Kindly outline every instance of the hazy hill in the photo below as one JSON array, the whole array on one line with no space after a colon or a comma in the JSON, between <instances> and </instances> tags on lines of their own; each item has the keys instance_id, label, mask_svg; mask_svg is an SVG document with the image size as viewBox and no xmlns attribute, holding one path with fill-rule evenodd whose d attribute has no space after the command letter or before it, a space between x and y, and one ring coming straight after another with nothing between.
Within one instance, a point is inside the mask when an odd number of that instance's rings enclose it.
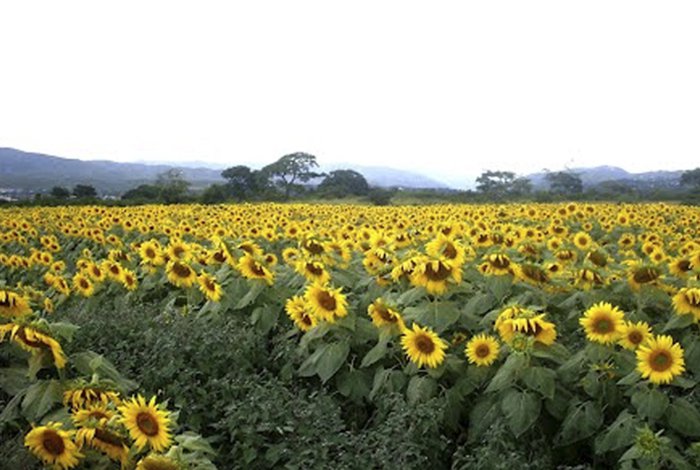
<instances>
[{"instance_id":1,"label":"hazy hill","mask_svg":"<svg viewBox=\"0 0 700 470\"><path fill-rule=\"evenodd\" d=\"M638 189L673 188L679 186L680 177L683 171L658 171L639 173L631 173L621 168L612 166L599 166L590 168L580 168L572 169L571 172L577 174L581 179L585 187L591 187L604 182L613 181L623 183ZM546 189L548 185L545 178L546 173L541 172L527 175L536 189Z\"/></svg>"},{"instance_id":2,"label":"hazy hill","mask_svg":"<svg viewBox=\"0 0 700 470\"><path fill-rule=\"evenodd\" d=\"M158 174L175 167L171 165L150 165L135 163L120 163L108 161L84 161L21 151L9 148L0 148L0 188L40 191L50 189L54 186L64 186L70 188L77 184L91 184L101 193L120 193L138 185L154 181ZM215 182L223 182L219 170L204 168L194 168L180 167L186 179L192 183L194 187L203 187Z\"/></svg>"},{"instance_id":3,"label":"hazy hill","mask_svg":"<svg viewBox=\"0 0 700 470\"><path fill-rule=\"evenodd\" d=\"M196 162L201 166L194 167L189 163L174 165L138 163L122 163L103 160L86 161L21 151L10 148L0 148L0 189L31 191L49 190L56 185L70 188L77 184L88 184L94 186L99 193L118 194L142 184L153 182L160 173L172 168L182 169L185 178L196 188L202 188L211 184L224 182L220 174L225 165ZM386 187L435 188L448 189L446 185L422 175L392 168L351 165L327 165L320 170L327 171L343 168L351 168L363 174L371 185Z\"/></svg>"}]
</instances>

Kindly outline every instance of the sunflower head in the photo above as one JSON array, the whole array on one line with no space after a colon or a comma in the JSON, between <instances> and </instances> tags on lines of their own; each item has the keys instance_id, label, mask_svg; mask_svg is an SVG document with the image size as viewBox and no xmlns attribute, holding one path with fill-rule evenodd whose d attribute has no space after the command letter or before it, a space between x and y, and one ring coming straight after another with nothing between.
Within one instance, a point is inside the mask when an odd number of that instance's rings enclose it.
<instances>
[{"instance_id":1,"label":"sunflower head","mask_svg":"<svg viewBox=\"0 0 700 470\"><path fill-rule=\"evenodd\" d=\"M0 290L0 316L9 317L7 318L24 316L28 314L32 311L26 298L14 292L6 290Z\"/></svg>"},{"instance_id":2,"label":"sunflower head","mask_svg":"<svg viewBox=\"0 0 700 470\"><path fill-rule=\"evenodd\" d=\"M310 307L304 297L300 296L294 296L286 301L285 306L285 311L289 317L300 330L305 332L316 326L318 322L317 318L313 315Z\"/></svg>"},{"instance_id":3,"label":"sunflower head","mask_svg":"<svg viewBox=\"0 0 700 470\"><path fill-rule=\"evenodd\" d=\"M403 334L401 340L402 346L411 361L419 367L426 366L430 368L436 368L444 362L447 345L439 336L430 329L426 327L421 327L414 323L411 329L406 329Z\"/></svg>"},{"instance_id":4,"label":"sunflower head","mask_svg":"<svg viewBox=\"0 0 700 470\"><path fill-rule=\"evenodd\" d=\"M128 430L131 437L135 442L136 447L140 450L148 445L157 452L161 452L169 448L171 444L171 430L172 422L167 411L164 411L156 404L154 396L148 403L143 396L139 395L123 402L119 409L122 416L122 422Z\"/></svg>"},{"instance_id":5,"label":"sunflower head","mask_svg":"<svg viewBox=\"0 0 700 470\"><path fill-rule=\"evenodd\" d=\"M633 350L637 349L642 344L652 337L651 329L648 323L641 321L635 323L631 322L624 322L624 323L620 330L620 335L619 344L626 349Z\"/></svg>"},{"instance_id":6,"label":"sunflower head","mask_svg":"<svg viewBox=\"0 0 700 470\"><path fill-rule=\"evenodd\" d=\"M347 314L347 302L346 298L341 292L342 288L335 289L327 285L315 283L308 286L305 292L304 297L311 309L311 313L319 319L331 322L334 322L336 318L345 317Z\"/></svg>"},{"instance_id":7,"label":"sunflower head","mask_svg":"<svg viewBox=\"0 0 700 470\"><path fill-rule=\"evenodd\" d=\"M599 302L585 311L583 317L579 319L579 323L584 329L588 340L594 342L605 344L610 344L615 342L620 338L624 324L624 313L617 307L605 302Z\"/></svg>"},{"instance_id":8,"label":"sunflower head","mask_svg":"<svg viewBox=\"0 0 700 470\"><path fill-rule=\"evenodd\" d=\"M83 456L79 451L73 439L74 431L66 431L61 429L61 424L51 422L44 426L40 426L34 427L25 437L25 446L29 448L33 454L39 458L46 464L51 465L57 468L65 469L74 468Z\"/></svg>"},{"instance_id":9,"label":"sunflower head","mask_svg":"<svg viewBox=\"0 0 700 470\"><path fill-rule=\"evenodd\" d=\"M637 362L637 370L641 373L642 377L655 384L665 384L669 383L677 376L681 375L685 370L684 352L680 345L674 342L672 336L662 335L651 338L644 344L639 347L636 352Z\"/></svg>"},{"instance_id":10,"label":"sunflower head","mask_svg":"<svg viewBox=\"0 0 700 470\"><path fill-rule=\"evenodd\" d=\"M372 322L377 328L386 327L396 327L397 331L402 331L405 329L405 325L399 312L389 306L380 298L378 298L368 306L368 315L372 318Z\"/></svg>"},{"instance_id":11,"label":"sunflower head","mask_svg":"<svg viewBox=\"0 0 700 470\"><path fill-rule=\"evenodd\" d=\"M491 365L498 358L499 352L499 344L496 338L490 335L480 334L471 339L467 344L465 349L465 353L468 359L469 363L475 364L480 367Z\"/></svg>"},{"instance_id":12,"label":"sunflower head","mask_svg":"<svg viewBox=\"0 0 700 470\"><path fill-rule=\"evenodd\" d=\"M672 300L675 311L678 315L690 314L694 315L696 322L700 320L700 288L696 287L686 287L681 289L674 295Z\"/></svg>"}]
</instances>

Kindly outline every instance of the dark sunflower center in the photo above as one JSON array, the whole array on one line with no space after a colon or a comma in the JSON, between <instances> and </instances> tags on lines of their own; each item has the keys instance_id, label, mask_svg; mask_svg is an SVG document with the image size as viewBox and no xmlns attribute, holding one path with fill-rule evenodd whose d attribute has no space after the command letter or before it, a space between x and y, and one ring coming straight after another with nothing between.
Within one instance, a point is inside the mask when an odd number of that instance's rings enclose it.
<instances>
[{"instance_id":1,"label":"dark sunflower center","mask_svg":"<svg viewBox=\"0 0 700 470\"><path fill-rule=\"evenodd\" d=\"M435 349L435 345L431 338L425 335L420 334L416 337L414 341L415 346L421 353L426 354L431 354Z\"/></svg>"},{"instance_id":2,"label":"dark sunflower center","mask_svg":"<svg viewBox=\"0 0 700 470\"><path fill-rule=\"evenodd\" d=\"M657 372L662 372L668 370L672 365L672 359L667 351L655 351L651 356L649 360L649 364L652 369Z\"/></svg>"},{"instance_id":3,"label":"dark sunflower center","mask_svg":"<svg viewBox=\"0 0 700 470\"><path fill-rule=\"evenodd\" d=\"M114 446L118 447L122 447L125 443L123 439L119 436L113 433L103 429L97 428L95 430L95 438L99 440L104 443Z\"/></svg>"},{"instance_id":4,"label":"dark sunflower center","mask_svg":"<svg viewBox=\"0 0 700 470\"><path fill-rule=\"evenodd\" d=\"M63 439L56 431L52 430L46 430L43 434L42 444L45 450L52 455L57 456L61 455L65 450L65 445Z\"/></svg>"},{"instance_id":5,"label":"dark sunflower center","mask_svg":"<svg viewBox=\"0 0 700 470\"><path fill-rule=\"evenodd\" d=\"M317 300L320 305L327 311L333 311L336 309L337 305L336 299L326 291L322 290L317 295Z\"/></svg>"},{"instance_id":6,"label":"dark sunflower center","mask_svg":"<svg viewBox=\"0 0 700 470\"><path fill-rule=\"evenodd\" d=\"M310 316L305 313L302 313L300 319L302 323L308 326L312 325L312 320Z\"/></svg>"},{"instance_id":7,"label":"dark sunflower center","mask_svg":"<svg viewBox=\"0 0 700 470\"><path fill-rule=\"evenodd\" d=\"M510 261L507 257L499 255L498 255L489 259L490 264L494 267L498 269L505 269L509 267L510 265Z\"/></svg>"},{"instance_id":8,"label":"dark sunflower center","mask_svg":"<svg viewBox=\"0 0 700 470\"><path fill-rule=\"evenodd\" d=\"M156 419L151 413L142 412L137 415L136 419L137 425L140 431L150 437L156 436L159 431L159 427L158 423Z\"/></svg>"},{"instance_id":9,"label":"dark sunflower center","mask_svg":"<svg viewBox=\"0 0 700 470\"><path fill-rule=\"evenodd\" d=\"M602 318L597 320L594 324L593 328L596 333L602 334L606 334L611 332L613 328L611 321L607 318Z\"/></svg>"},{"instance_id":10,"label":"dark sunflower center","mask_svg":"<svg viewBox=\"0 0 700 470\"><path fill-rule=\"evenodd\" d=\"M689 260L684 259L680 261L679 261L677 265L680 271L685 272L687 272L691 270L691 264Z\"/></svg>"},{"instance_id":11,"label":"dark sunflower center","mask_svg":"<svg viewBox=\"0 0 700 470\"><path fill-rule=\"evenodd\" d=\"M173 253L175 257L179 258L183 255L185 251L183 247L179 246L175 246L173 249Z\"/></svg>"},{"instance_id":12,"label":"dark sunflower center","mask_svg":"<svg viewBox=\"0 0 700 470\"><path fill-rule=\"evenodd\" d=\"M120 268L117 266L115 265L110 267L110 272L115 275L118 275L120 272Z\"/></svg>"},{"instance_id":13,"label":"dark sunflower center","mask_svg":"<svg viewBox=\"0 0 700 470\"><path fill-rule=\"evenodd\" d=\"M383 306L380 306L375 309L378 314L384 321L393 323L397 321L396 320L395 316L391 314L387 308Z\"/></svg>"},{"instance_id":14,"label":"dark sunflower center","mask_svg":"<svg viewBox=\"0 0 700 470\"><path fill-rule=\"evenodd\" d=\"M687 302L691 307L696 308L700 307L700 295L694 295L690 293L686 293L684 296Z\"/></svg>"},{"instance_id":15,"label":"dark sunflower center","mask_svg":"<svg viewBox=\"0 0 700 470\"><path fill-rule=\"evenodd\" d=\"M191 273L191 269L187 266L183 264L175 262L173 266L173 271L177 277L183 278L187 278L189 277Z\"/></svg>"},{"instance_id":16,"label":"dark sunflower center","mask_svg":"<svg viewBox=\"0 0 700 470\"><path fill-rule=\"evenodd\" d=\"M603 267L607 265L607 260L605 256L601 253L597 251L593 251L589 256L589 258L593 264L597 265L595 266Z\"/></svg>"},{"instance_id":17,"label":"dark sunflower center","mask_svg":"<svg viewBox=\"0 0 700 470\"><path fill-rule=\"evenodd\" d=\"M219 251L215 253L213 257L217 262L222 263L226 261L226 257L223 251Z\"/></svg>"},{"instance_id":18,"label":"dark sunflower center","mask_svg":"<svg viewBox=\"0 0 700 470\"><path fill-rule=\"evenodd\" d=\"M651 282L655 280L659 277L659 273L656 269L652 268L642 268L634 272L633 278L636 283L642 284Z\"/></svg>"},{"instance_id":19,"label":"dark sunflower center","mask_svg":"<svg viewBox=\"0 0 700 470\"><path fill-rule=\"evenodd\" d=\"M305 248L311 253L317 255L323 253L324 250L322 245L313 241L311 241L306 244Z\"/></svg>"},{"instance_id":20,"label":"dark sunflower center","mask_svg":"<svg viewBox=\"0 0 700 470\"><path fill-rule=\"evenodd\" d=\"M437 270L434 269L432 263L427 264L425 271L426 277L431 281L443 281L449 277L452 271L443 263L439 261Z\"/></svg>"},{"instance_id":21,"label":"dark sunflower center","mask_svg":"<svg viewBox=\"0 0 700 470\"><path fill-rule=\"evenodd\" d=\"M634 330L629 333L627 337L629 342L635 345L639 344L643 341L644 337L640 331Z\"/></svg>"},{"instance_id":22,"label":"dark sunflower center","mask_svg":"<svg viewBox=\"0 0 700 470\"><path fill-rule=\"evenodd\" d=\"M450 259L454 259L458 256L456 255L458 254L456 249L452 243L447 243L444 248L443 251L444 256L445 256Z\"/></svg>"},{"instance_id":23,"label":"dark sunflower center","mask_svg":"<svg viewBox=\"0 0 700 470\"><path fill-rule=\"evenodd\" d=\"M80 279L79 283L81 288L85 290L89 289L90 286L87 280L85 279Z\"/></svg>"},{"instance_id":24,"label":"dark sunflower center","mask_svg":"<svg viewBox=\"0 0 700 470\"><path fill-rule=\"evenodd\" d=\"M541 283L545 283L549 280L545 272L536 267L532 266L525 265L522 269L524 275L528 278L536 282Z\"/></svg>"},{"instance_id":25,"label":"dark sunflower center","mask_svg":"<svg viewBox=\"0 0 700 470\"><path fill-rule=\"evenodd\" d=\"M324 272L322 267L320 267L313 263L307 263L306 266L306 270L310 273L315 276L321 276Z\"/></svg>"},{"instance_id":26,"label":"dark sunflower center","mask_svg":"<svg viewBox=\"0 0 700 470\"><path fill-rule=\"evenodd\" d=\"M259 277L263 277L265 276L265 272L262 266L258 263L254 261L253 260L250 267L253 274Z\"/></svg>"},{"instance_id":27,"label":"dark sunflower center","mask_svg":"<svg viewBox=\"0 0 700 470\"><path fill-rule=\"evenodd\" d=\"M482 344L477 347L475 352L476 356L480 358L484 358L488 356L490 354L490 350L489 346L485 344Z\"/></svg>"},{"instance_id":28,"label":"dark sunflower center","mask_svg":"<svg viewBox=\"0 0 700 470\"><path fill-rule=\"evenodd\" d=\"M584 237L579 237L578 240L578 244L582 246L586 246L588 242L588 240Z\"/></svg>"}]
</instances>

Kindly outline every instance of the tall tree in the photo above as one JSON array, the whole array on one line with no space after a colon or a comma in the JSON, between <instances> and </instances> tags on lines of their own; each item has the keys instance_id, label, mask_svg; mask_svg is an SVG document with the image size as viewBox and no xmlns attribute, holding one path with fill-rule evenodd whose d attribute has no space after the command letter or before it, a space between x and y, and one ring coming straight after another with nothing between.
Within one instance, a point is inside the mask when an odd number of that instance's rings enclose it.
<instances>
[{"instance_id":1,"label":"tall tree","mask_svg":"<svg viewBox=\"0 0 700 470\"><path fill-rule=\"evenodd\" d=\"M343 197L349 195L355 195L359 196L366 195L369 191L369 185L363 175L356 171L348 169L343 169L330 172L319 185L319 191L337 197Z\"/></svg>"},{"instance_id":2,"label":"tall tree","mask_svg":"<svg viewBox=\"0 0 700 470\"><path fill-rule=\"evenodd\" d=\"M50 193L52 197L59 199L66 199L71 195L71 191L64 187L60 186L55 186L51 189Z\"/></svg>"},{"instance_id":3,"label":"tall tree","mask_svg":"<svg viewBox=\"0 0 700 470\"><path fill-rule=\"evenodd\" d=\"M73 187L72 192L74 196L78 198L95 197L98 195L94 187L90 185L79 184Z\"/></svg>"},{"instance_id":4,"label":"tall tree","mask_svg":"<svg viewBox=\"0 0 700 470\"><path fill-rule=\"evenodd\" d=\"M544 176L549 185L550 192L562 195L568 195L579 194L583 192L583 183L578 174L570 172L560 171L556 172L549 172Z\"/></svg>"},{"instance_id":5,"label":"tall tree","mask_svg":"<svg viewBox=\"0 0 700 470\"><path fill-rule=\"evenodd\" d=\"M222 171L221 176L227 180L227 185L228 191L232 197L241 200L251 197L257 190L258 182L256 176L257 171L253 171L248 167L243 165L233 166Z\"/></svg>"},{"instance_id":6,"label":"tall tree","mask_svg":"<svg viewBox=\"0 0 700 470\"><path fill-rule=\"evenodd\" d=\"M157 175L156 185L160 190L160 196L165 203L172 203L182 202L185 200L190 184L184 177L182 169L172 168Z\"/></svg>"},{"instance_id":7,"label":"tall tree","mask_svg":"<svg viewBox=\"0 0 700 470\"><path fill-rule=\"evenodd\" d=\"M316 157L310 154L302 152L298 152L283 156L275 162L265 167L261 170L262 174L270 179L281 187L284 193L286 199L288 199L293 189L299 187L299 183L303 183L317 177L324 176L323 173L317 173L312 170L318 166Z\"/></svg>"}]
</instances>

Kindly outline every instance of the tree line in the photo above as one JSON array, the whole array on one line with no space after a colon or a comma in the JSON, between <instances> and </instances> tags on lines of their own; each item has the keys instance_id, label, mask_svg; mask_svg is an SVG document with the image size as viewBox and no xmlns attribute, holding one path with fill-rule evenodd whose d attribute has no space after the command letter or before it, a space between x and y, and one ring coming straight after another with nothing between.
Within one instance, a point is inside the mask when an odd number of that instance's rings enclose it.
<instances>
[{"instance_id":1,"label":"tree line","mask_svg":"<svg viewBox=\"0 0 700 470\"><path fill-rule=\"evenodd\" d=\"M197 195L191 191L191 184L182 176L182 171L174 168L160 174L153 183L143 184L124 193L120 198L126 203L172 203L193 202L212 203L254 201L283 201L291 199L365 197L374 204L383 205L390 203L392 197L398 192L418 200L447 200L457 202L555 201L567 199L576 200L620 200L633 202L639 200L676 200L696 204L700 203L700 168L685 171L681 176L678 190L641 191L621 181L605 181L585 189L582 179L577 173L570 171L545 172L546 189L534 189L532 182L527 178L517 176L514 172L486 170L476 180L476 190L458 191L406 190L372 188L361 173L350 169L341 169L325 173L316 171L319 166L315 156L301 151L283 157L259 170L243 165L232 166L222 171L221 175L225 182L210 185ZM50 193L51 198L58 201L67 199L92 200L98 196L94 186L80 184L71 189L55 186ZM313 185L308 184L315 179L321 179L320 183Z\"/></svg>"}]
</instances>

